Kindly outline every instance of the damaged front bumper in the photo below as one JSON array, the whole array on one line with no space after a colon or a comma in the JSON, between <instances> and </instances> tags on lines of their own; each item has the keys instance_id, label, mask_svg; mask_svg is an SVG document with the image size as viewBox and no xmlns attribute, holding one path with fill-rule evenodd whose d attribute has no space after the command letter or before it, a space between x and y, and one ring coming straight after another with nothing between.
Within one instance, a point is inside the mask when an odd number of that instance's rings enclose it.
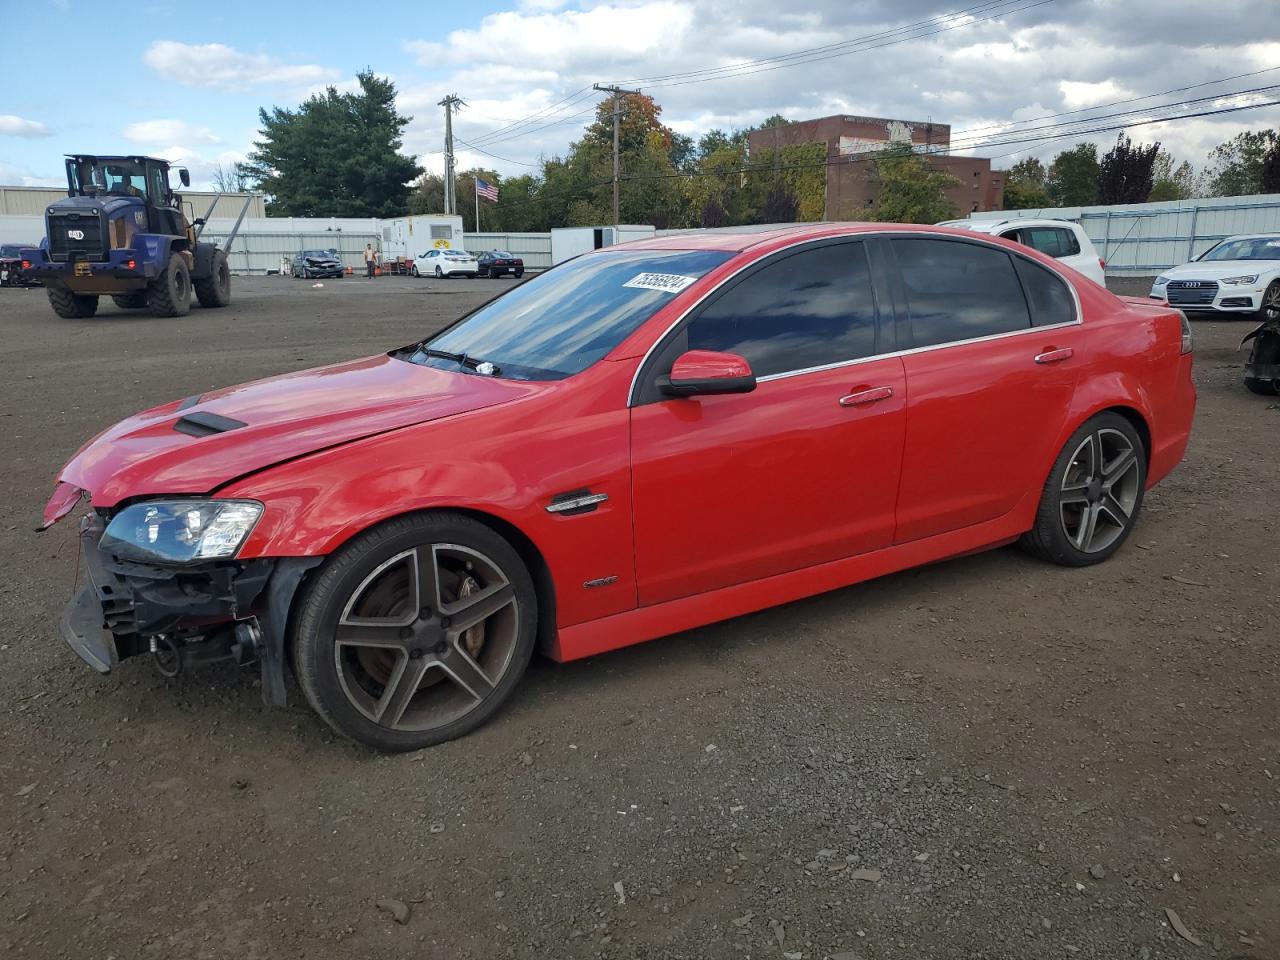
<instances>
[{"instance_id":1,"label":"damaged front bumper","mask_svg":"<svg viewBox=\"0 0 1280 960\"><path fill-rule=\"evenodd\" d=\"M176 565L147 564L116 558L99 547L106 524L101 516L93 512L83 519L80 530L80 583L60 622L64 639L83 660L100 673L107 673L124 659L149 653L165 661L165 672L171 676L184 666L226 659L261 663L264 701L273 706L285 706L284 655L289 611L300 582L321 558L283 558Z\"/></svg>"}]
</instances>

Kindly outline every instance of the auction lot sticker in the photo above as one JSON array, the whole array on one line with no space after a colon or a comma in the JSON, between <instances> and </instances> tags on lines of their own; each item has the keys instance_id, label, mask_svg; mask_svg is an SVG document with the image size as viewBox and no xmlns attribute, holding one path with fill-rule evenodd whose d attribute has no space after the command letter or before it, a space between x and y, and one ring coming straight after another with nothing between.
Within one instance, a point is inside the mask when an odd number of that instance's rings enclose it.
<instances>
[{"instance_id":1,"label":"auction lot sticker","mask_svg":"<svg viewBox=\"0 0 1280 960\"><path fill-rule=\"evenodd\" d=\"M678 293L693 283L698 278L689 276L658 273L642 273L623 284L624 287L650 289L673 293Z\"/></svg>"}]
</instances>

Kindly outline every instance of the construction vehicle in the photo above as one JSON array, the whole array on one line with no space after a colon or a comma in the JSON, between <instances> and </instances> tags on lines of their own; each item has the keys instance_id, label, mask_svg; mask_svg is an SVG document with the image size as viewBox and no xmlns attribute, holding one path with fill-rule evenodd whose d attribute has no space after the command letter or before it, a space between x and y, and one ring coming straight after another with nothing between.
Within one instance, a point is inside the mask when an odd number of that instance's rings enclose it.
<instances>
[{"instance_id":1,"label":"construction vehicle","mask_svg":"<svg viewBox=\"0 0 1280 960\"><path fill-rule=\"evenodd\" d=\"M144 156L67 155L66 162L68 196L46 208L46 238L38 249L23 249L23 274L43 282L54 311L63 318L88 318L96 313L100 296L108 294L119 308L148 308L155 316L174 317L188 314L193 293L203 308L224 307L230 302L230 271L226 254L254 198L248 197L223 248L198 239L221 194L203 217L191 221L183 210L182 199L170 189L168 161ZM190 186L189 172L184 168L177 168L183 187Z\"/></svg>"}]
</instances>

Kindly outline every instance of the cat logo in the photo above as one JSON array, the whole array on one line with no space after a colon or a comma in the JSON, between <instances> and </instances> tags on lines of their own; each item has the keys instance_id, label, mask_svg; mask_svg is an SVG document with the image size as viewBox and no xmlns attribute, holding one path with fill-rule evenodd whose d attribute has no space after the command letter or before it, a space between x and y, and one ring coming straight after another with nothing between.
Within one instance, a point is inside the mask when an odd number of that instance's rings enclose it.
<instances>
[{"instance_id":1,"label":"cat logo","mask_svg":"<svg viewBox=\"0 0 1280 960\"><path fill-rule=\"evenodd\" d=\"M75 240L83 240L85 236L84 231L79 229L70 229L67 233L69 238Z\"/></svg>"}]
</instances>

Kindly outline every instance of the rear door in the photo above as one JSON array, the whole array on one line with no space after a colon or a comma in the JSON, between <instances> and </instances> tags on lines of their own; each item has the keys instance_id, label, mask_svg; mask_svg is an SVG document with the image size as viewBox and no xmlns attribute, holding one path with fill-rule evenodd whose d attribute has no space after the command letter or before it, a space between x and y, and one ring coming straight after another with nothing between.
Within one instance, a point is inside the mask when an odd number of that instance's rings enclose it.
<instances>
[{"instance_id":1,"label":"rear door","mask_svg":"<svg viewBox=\"0 0 1280 960\"><path fill-rule=\"evenodd\" d=\"M898 340L909 348L904 359L909 400L895 542L916 540L998 518L1012 510L1027 493L1039 493L1086 356L1076 300L1063 280L1039 264L983 242L938 237L896 237L888 242L898 305Z\"/></svg>"},{"instance_id":2,"label":"rear door","mask_svg":"<svg viewBox=\"0 0 1280 960\"><path fill-rule=\"evenodd\" d=\"M632 446L636 565L640 604L654 604L790 571L891 545L904 429L905 387L902 358L892 355L892 322L883 323L864 244L857 241L825 242L778 254L729 281L668 334L639 372L632 412ZM738 353L748 360L760 382L752 393L671 400L657 392L654 382L688 348Z\"/></svg>"}]
</instances>

